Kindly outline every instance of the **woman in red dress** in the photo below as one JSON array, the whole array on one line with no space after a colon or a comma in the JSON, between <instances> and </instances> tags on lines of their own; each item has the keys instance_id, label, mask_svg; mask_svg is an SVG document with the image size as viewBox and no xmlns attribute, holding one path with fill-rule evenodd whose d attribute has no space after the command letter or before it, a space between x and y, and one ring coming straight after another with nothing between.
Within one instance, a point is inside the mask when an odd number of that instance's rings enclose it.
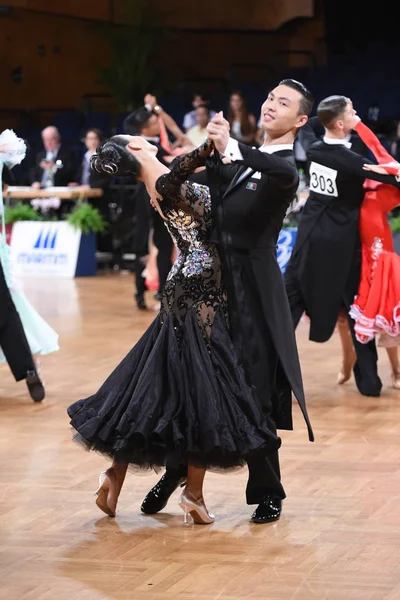
<instances>
[{"instance_id":1,"label":"woman in red dress","mask_svg":"<svg viewBox=\"0 0 400 600\"><path fill-rule=\"evenodd\" d=\"M400 343L400 257L394 251L392 234L386 215L400 204L400 190L388 184L365 180L366 193L360 209L359 227L362 249L361 277L358 293L349 313L355 321L355 331L357 339L362 343L367 343L377 335L381 337L378 345L386 347L392 370L393 387L400 390L400 367L397 348ZM377 159L379 165L365 165L363 169L385 174L390 174L400 178L400 166L384 148L379 140L367 126L360 121L355 126L356 131ZM343 383L349 379L355 360L355 354L348 327L343 320L339 320L338 327L341 338L343 351L343 366L337 382Z\"/></svg>"}]
</instances>

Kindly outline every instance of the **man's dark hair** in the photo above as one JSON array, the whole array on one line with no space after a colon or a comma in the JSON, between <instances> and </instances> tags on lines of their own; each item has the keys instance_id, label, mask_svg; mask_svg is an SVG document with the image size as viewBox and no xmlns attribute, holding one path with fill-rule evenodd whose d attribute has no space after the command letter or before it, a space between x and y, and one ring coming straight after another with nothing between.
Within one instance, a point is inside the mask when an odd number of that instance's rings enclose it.
<instances>
[{"instance_id":1,"label":"man's dark hair","mask_svg":"<svg viewBox=\"0 0 400 600\"><path fill-rule=\"evenodd\" d=\"M155 113L146 109L144 106L131 113L125 118L123 124L123 128L125 133L131 135L137 135L141 133L143 129L147 126L149 120Z\"/></svg>"},{"instance_id":2,"label":"man's dark hair","mask_svg":"<svg viewBox=\"0 0 400 600\"><path fill-rule=\"evenodd\" d=\"M331 128L336 120L342 115L346 108L348 104L348 100L345 96L339 95L332 95L322 100L319 104L317 108L317 115L322 125L327 128Z\"/></svg>"},{"instance_id":3,"label":"man's dark hair","mask_svg":"<svg viewBox=\"0 0 400 600\"><path fill-rule=\"evenodd\" d=\"M314 98L312 94L305 85L298 81L290 78L284 79L279 82L279 85L284 85L293 89L299 92L302 97L300 101L299 114L305 115L309 116L313 108L314 104Z\"/></svg>"}]
</instances>

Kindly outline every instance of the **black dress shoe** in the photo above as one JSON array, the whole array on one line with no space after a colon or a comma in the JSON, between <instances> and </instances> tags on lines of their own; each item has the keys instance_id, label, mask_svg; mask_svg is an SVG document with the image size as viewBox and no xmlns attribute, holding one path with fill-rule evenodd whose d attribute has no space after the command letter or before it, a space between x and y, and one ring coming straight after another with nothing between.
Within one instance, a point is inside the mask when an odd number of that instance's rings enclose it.
<instances>
[{"instance_id":1,"label":"black dress shoe","mask_svg":"<svg viewBox=\"0 0 400 600\"><path fill-rule=\"evenodd\" d=\"M135 293L135 298L137 306L139 310L147 310L147 306L145 302L144 297L142 294Z\"/></svg>"},{"instance_id":2,"label":"black dress shoe","mask_svg":"<svg viewBox=\"0 0 400 600\"><path fill-rule=\"evenodd\" d=\"M181 472L178 474L174 469L173 475L167 470L155 486L147 494L141 506L141 511L146 514L154 514L162 510L167 504L170 497L173 493L181 484L182 487L186 480L186 473L183 477Z\"/></svg>"},{"instance_id":3,"label":"black dress shoe","mask_svg":"<svg viewBox=\"0 0 400 600\"><path fill-rule=\"evenodd\" d=\"M255 523L262 524L272 522L279 519L281 514L282 508L282 501L280 498L269 496L262 502L261 502L251 517L251 521Z\"/></svg>"},{"instance_id":4,"label":"black dress shoe","mask_svg":"<svg viewBox=\"0 0 400 600\"><path fill-rule=\"evenodd\" d=\"M45 396L45 392L44 387L36 371L32 370L27 372L26 381L27 386L31 397L33 401L37 402L41 402Z\"/></svg>"}]
</instances>

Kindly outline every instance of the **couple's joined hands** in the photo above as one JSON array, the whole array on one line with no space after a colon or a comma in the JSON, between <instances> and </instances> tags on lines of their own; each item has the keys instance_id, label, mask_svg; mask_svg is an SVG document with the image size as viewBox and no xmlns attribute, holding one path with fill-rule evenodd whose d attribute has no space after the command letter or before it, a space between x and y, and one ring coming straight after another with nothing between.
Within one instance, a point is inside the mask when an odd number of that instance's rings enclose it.
<instances>
[{"instance_id":1,"label":"couple's joined hands","mask_svg":"<svg viewBox=\"0 0 400 600\"><path fill-rule=\"evenodd\" d=\"M224 153L229 141L230 133L230 126L228 121L224 118L222 110L214 116L209 123L207 127L208 139L214 142L214 146L220 153Z\"/></svg>"}]
</instances>

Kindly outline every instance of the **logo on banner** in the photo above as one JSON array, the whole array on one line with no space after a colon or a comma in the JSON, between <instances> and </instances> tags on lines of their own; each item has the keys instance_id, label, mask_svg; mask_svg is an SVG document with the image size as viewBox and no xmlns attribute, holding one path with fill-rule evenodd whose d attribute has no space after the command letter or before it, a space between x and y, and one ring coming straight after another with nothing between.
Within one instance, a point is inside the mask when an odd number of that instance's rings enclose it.
<instances>
[{"instance_id":1,"label":"logo on banner","mask_svg":"<svg viewBox=\"0 0 400 600\"><path fill-rule=\"evenodd\" d=\"M53 233L51 229L46 233L44 229L41 230L35 243L33 246L34 249L54 249L55 247L58 232L56 229Z\"/></svg>"},{"instance_id":2,"label":"logo on banner","mask_svg":"<svg viewBox=\"0 0 400 600\"><path fill-rule=\"evenodd\" d=\"M31 247L31 251L27 251L19 252L17 256L18 263L26 265L37 264L51 267L58 266L66 266L68 263L68 254L65 252L57 252L56 245L59 232L59 228L53 227L47 228L42 226L38 234L34 239L35 240Z\"/></svg>"},{"instance_id":3,"label":"logo on banner","mask_svg":"<svg viewBox=\"0 0 400 600\"><path fill-rule=\"evenodd\" d=\"M294 229L284 229L280 232L277 245L277 260L282 273L284 273L288 262L291 256L296 238L297 233L297 229L293 228Z\"/></svg>"},{"instance_id":4,"label":"logo on banner","mask_svg":"<svg viewBox=\"0 0 400 600\"><path fill-rule=\"evenodd\" d=\"M74 277L77 263L81 238L81 231L75 229L69 224L64 221L54 222L24 222L20 221L13 226L11 249L11 258L16 276Z\"/></svg>"}]
</instances>

